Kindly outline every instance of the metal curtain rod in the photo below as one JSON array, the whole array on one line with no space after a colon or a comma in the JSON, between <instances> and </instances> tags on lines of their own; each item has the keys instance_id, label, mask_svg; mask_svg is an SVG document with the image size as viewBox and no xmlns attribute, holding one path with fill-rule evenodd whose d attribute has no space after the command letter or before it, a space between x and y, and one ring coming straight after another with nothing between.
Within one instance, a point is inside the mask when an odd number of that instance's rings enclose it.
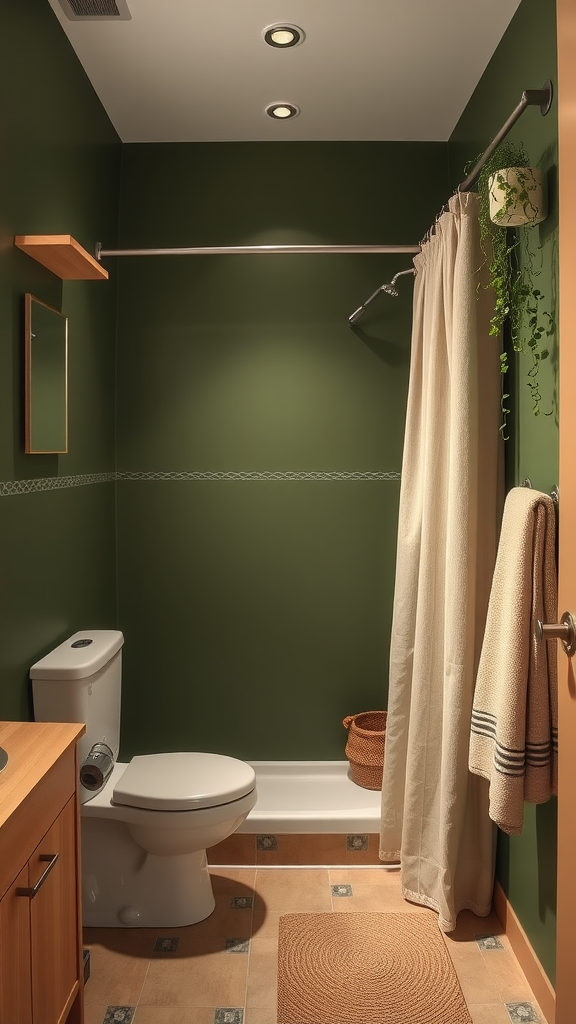
<instances>
[{"instance_id":1,"label":"metal curtain rod","mask_svg":"<svg viewBox=\"0 0 576 1024\"><path fill-rule=\"evenodd\" d=\"M97 243L95 251L96 260L100 262L102 257L117 256L207 255L250 254L415 254L421 251L421 245L255 245L167 248L125 249L103 249L101 243ZM526 90L522 95L520 102L482 155L469 175L458 187L458 191L467 191L476 180L483 166L528 106L539 105L542 115L547 114L551 106L553 95L552 81L547 80L541 90Z\"/></svg>"},{"instance_id":2,"label":"metal curtain rod","mask_svg":"<svg viewBox=\"0 0 576 1024\"><path fill-rule=\"evenodd\" d=\"M97 243L95 256L99 262L101 257L114 256L178 255L278 254L328 254L333 253L350 254L375 253L386 254L419 253L421 247L417 245L258 245L223 246L172 248L128 249L106 250L101 247L101 243Z\"/></svg>"},{"instance_id":3,"label":"metal curtain rod","mask_svg":"<svg viewBox=\"0 0 576 1024\"><path fill-rule=\"evenodd\" d=\"M532 105L539 106L543 117L549 112L553 97L553 88L551 80L547 80L541 90L527 90L523 92L520 102L482 155L468 176L458 187L458 191L467 192L476 181L483 167L500 144L527 107Z\"/></svg>"}]
</instances>

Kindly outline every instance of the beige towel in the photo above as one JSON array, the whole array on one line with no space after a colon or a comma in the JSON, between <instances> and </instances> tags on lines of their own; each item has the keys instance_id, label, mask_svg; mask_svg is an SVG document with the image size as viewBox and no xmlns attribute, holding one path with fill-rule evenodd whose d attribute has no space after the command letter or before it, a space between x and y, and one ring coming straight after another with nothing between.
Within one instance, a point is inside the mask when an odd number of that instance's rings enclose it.
<instances>
[{"instance_id":1,"label":"beige towel","mask_svg":"<svg viewBox=\"0 0 576 1024\"><path fill-rule=\"evenodd\" d=\"M510 491L506 500L473 704L469 758L469 770L488 779L490 783L490 816L502 830L510 834L522 832L524 802L543 803L557 790L557 695L556 642L537 641L535 634L537 620L550 623L557 621L557 586L555 552L555 507L549 496L529 488L517 487Z\"/></svg>"}]
</instances>

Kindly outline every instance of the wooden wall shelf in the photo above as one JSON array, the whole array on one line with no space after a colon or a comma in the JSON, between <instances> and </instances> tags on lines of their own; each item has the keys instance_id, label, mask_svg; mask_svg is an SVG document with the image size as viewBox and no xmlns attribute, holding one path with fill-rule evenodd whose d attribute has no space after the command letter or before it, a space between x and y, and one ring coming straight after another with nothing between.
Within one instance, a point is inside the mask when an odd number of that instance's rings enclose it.
<instances>
[{"instance_id":1,"label":"wooden wall shelf","mask_svg":"<svg viewBox=\"0 0 576 1024\"><path fill-rule=\"evenodd\" d=\"M15 237L14 242L17 247L25 252L63 280L107 280L109 276L107 271L73 238L69 235L23 235Z\"/></svg>"}]
</instances>

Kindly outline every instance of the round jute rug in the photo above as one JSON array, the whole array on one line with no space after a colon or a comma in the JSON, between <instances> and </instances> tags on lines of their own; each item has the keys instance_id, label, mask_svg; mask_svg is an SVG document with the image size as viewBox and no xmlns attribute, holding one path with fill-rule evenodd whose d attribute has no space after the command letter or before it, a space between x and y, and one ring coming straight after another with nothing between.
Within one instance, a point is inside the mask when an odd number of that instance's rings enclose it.
<instances>
[{"instance_id":1,"label":"round jute rug","mask_svg":"<svg viewBox=\"0 0 576 1024\"><path fill-rule=\"evenodd\" d=\"M473 1024L435 915L406 912L402 913L337 913L284 915L280 918L278 956L278 1024Z\"/></svg>"}]
</instances>

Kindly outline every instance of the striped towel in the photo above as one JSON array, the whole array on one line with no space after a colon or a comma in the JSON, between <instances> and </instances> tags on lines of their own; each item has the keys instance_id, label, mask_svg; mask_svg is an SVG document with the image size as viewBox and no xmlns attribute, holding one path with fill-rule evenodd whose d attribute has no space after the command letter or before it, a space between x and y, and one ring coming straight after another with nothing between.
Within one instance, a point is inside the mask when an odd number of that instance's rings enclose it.
<instances>
[{"instance_id":1,"label":"striped towel","mask_svg":"<svg viewBox=\"0 0 576 1024\"><path fill-rule=\"evenodd\" d=\"M524 802L543 803L557 791L557 691L556 642L537 641L535 634L537 621L557 622L557 584L555 550L555 507L549 496L529 488L517 487L510 491L506 500L473 703L469 757L469 770L489 780L490 817L509 835L522 832Z\"/></svg>"}]
</instances>

